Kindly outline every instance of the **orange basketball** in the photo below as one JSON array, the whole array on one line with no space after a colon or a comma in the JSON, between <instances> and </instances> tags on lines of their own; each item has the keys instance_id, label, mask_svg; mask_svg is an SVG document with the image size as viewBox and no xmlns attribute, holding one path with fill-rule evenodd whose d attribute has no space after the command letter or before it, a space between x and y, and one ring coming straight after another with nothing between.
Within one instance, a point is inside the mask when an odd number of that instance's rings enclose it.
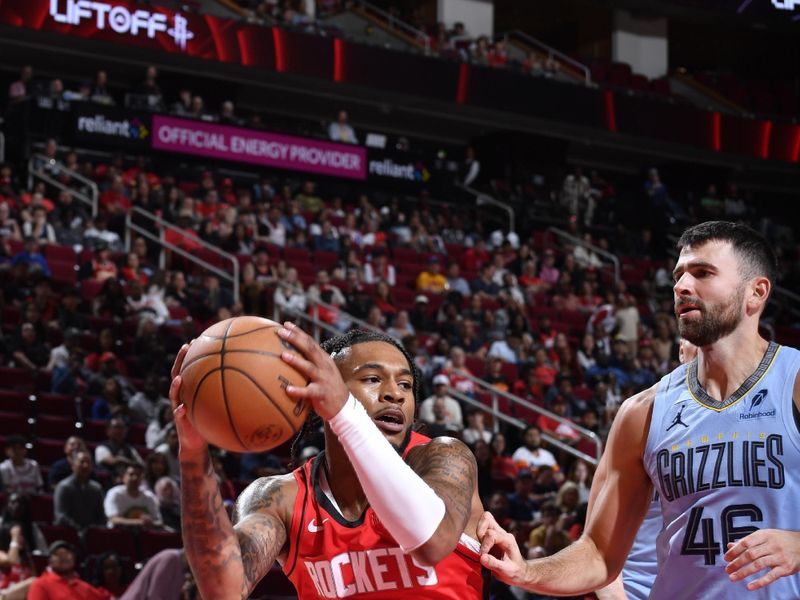
<instances>
[{"instance_id":1,"label":"orange basketball","mask_svg":"<svg viewBox=\"0 0 800 600\"><path fill-rule=\"evenodd\" d=\"M187 415L200 434L211 444L235 452L257 452L269 450L285 442L300 428L308 413L306 403L293 400L284 392L287 385L304 386L307 382L304 377L280 358L280 352L292 348L276 335L280 324L263 318L246 316L228 319L217 323L205 330L191 345L182 363L180 397L187 409Z\"/></svg>"}]
</instances>

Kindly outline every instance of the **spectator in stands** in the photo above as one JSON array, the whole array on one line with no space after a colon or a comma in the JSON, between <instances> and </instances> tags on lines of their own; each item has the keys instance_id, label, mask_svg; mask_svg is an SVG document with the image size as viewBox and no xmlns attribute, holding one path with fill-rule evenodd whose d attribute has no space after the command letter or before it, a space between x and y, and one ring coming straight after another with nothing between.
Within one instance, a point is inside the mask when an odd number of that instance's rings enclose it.
<instances>
[{"instance_id":1,"label":"spectator in stands","mask_svg":"<svg viewBox=\"0 0 800 600\"><path fill-rule=\"evenodd\" d=\"M180 494L180 490L176 481L171 477L162 477L156 482L154 492L158 502L159 509L165 529L176 531L180 531L181 527Z\"/></svg>"},{"instance_id":2,"label":"spectator in stands","mask_svg":"<svg viewBox=\"0 0 800 600\"><path fill-rule=\"evenodd\" d=\"M80 436L69 436L64 445L64 457L58 459L51 465L48 471L48 487L53 490L59 482L68 477L73 472L72 465L73 454L79 451L89 452L85 442Z\"/></svg>"},{"instance_id":3,"label":"spectator in stands","mask_svg":"<svg viewBox=\"0 0 800 600\"><path fill-rule=\"evenodd\" d=\"M324 203L320 197L316 194L316 184L312 181L308 180L303 183L300 193L295 198L295 199L302 210L316 215L324 209Z\"/></svg>"},{"instance_id":4,"label":"spectator in stands","mask_svg":"<svg viewBox=\"0 0 800 600\"><path fill-rule=\"evenodd\" d=\"M385 331L388 335L400 341L406 336L415 334L414 328L410 321L408 312L404 310L400 310L396 314L391 326Z\"/></svg>"},{"instance_id":5,"label":"spectator in stands","mask_svg":"<svg viewBox=\"0 0 800 600\"><path fill-rule=\"evenodd\" d=\"M514 482L514 491L507 494L508 510L508 516L515 521L522 523L531 523L534 519L534 513L538 510L538 505L534 498L533 493L534 478L530 470L526 469L521 469L518 473Z\"/></svg>"},{"instance_id":6,"label":"spectator in stands","mask_svg":"<svg viewBox=\"0 0 800 600\"><path fill-rule=\"evenodd\" d=\"M167 434L173 421L173 415L171 405L168 406L164 405L156 412L156 416L149 422L145 434L145 441L147 448L152 450L166 441Z\"/></svg>"},{"instance_id":7,"label":"spectator in stands","mask_svg":"<svg viewBox=\"0 0 800 600\"><path fill-rule=\"evenodd\" d=\"M242 125L242 120L237 117L234 102L227 100L221 104L220 114L219 119L221 123L233 125Z\"/></svg>"},{"instance_id":8,"label":"spectator in stands","mask_svg":"<svg viewBox=\"0 0 800 600\"><path fill-rule=\"evenodd\" d=\"M267 477L286 473L286 469L278 457L271 453L267 452L259 452L257 453L246 453L241 455L241 476L243 480L252 481L261 477Z\"/></svg>"},{"instance_id":9,"label":"spectator in stands","mask_svg":"<svg viewBox=\"0 0 800 600\"><path fill-rule=\"evenodd\" d=\"M273 295L274 308L287 313L287 318L290 318L293 312L304 312L306 308L306 295L304 292L302 284L299 279L297 269L291 266L286 272L286 276L279 280Z\"/></svg>"},{"instance_id":10,"label":"spectator in stands","mask_svg":"<svg viewBox=\"0 0 800 600\"><path fill-rule=\"evenodd\" d=\"M96 74L94 83L91 90L91 95L90 97L92 101L99 104L114 105L115 102L107 87L108 83L106 70L98 70Z\"/></svg>"},{"instance_id":11,"label":"spectator in stands","mask_svg":"<svg viewBox=\"0 0 800 600\"><path fill-rule=\"evenodd\" d=\"M73 452L70 456L72 474L58 483L55 488L54 495L54 501L55 525L68 526L82 532L91 527L105 527L106 517L103 507L104 492L102 486L98 482L91 479L93 466L91 455L85 447Z\"/></svg>"},{"instance_id":12,"label":"spectator in stands","mask_svg":"<svg viewBox=\"0 0 800 600\"><path fill-rule=\"evenodd\" d=\"M8 100L9 104L18 103L32 96L35 90L33 88L33 68L29 65L24 65L20 72L20 78L9 85L8 92Z\"/></svg>"},{"instance_id":13,"label":"spectator in stands","mask_svg":"<svg viewBox=\"0 0 800 600\"><path fill-rule=\"evenodd\" d=\"M460 428L448 420L448 415L445 398L441 397L435 397L432 409L432 420L428 421L424 421L426 425L425 434L433 438L444 436L448 437L457 436Z\"/></svg>"},{"instance_id":14,"label":"spectator in stands","mask_svg":"<svg viewBox=\"0 0 800 600\"><path fill-rule=\"evenodd\" d=\"M590 182L583 172L582 167L576 166L571 173L566 176L563 183L561 193L561 200L562 204L567 210L571 216L578 217L579 211L584 205L588 203L589 198ZM584 210L584 215L589 211ZM590 225L586 221L585 225Z\"/></svg>"},{"instance_id":15,"label":"spectator in stands","mask_svg":"<svg viewBox=\"0 0 800 600\"><path fill-rule=\"evenodd\" d=\"M417 291L432 294L443 294L447 289L447 279L441 272L441 266L440 259L434 255L429 260L427 266L418 276L416 282L416 287Z\"/></svg>"},{"instance_id":16,"label":"spectator in stands","mask_svg":"<svg viewBox=\"0 0 800 600\"><path fill-rule=\"evenodd\" d=\"M97 420L109 420L113 418L118 418L122 419L126 422L130 422L130 416L128 400L118 380L113 377L109 377L104 381L102 394L95 398L91 408L92 419Z\"/></svg>"},{"instance_id":17,"label":"spectator in stands","mask_svg":"<svg viewBox=\"0 0 800 600\"><path fill-rule=\"evenodd\" d=\"M519 469L509 453L507 448L505 434L498 432L493 435L490 444L490 449L492 457L492 475L494 480L511 480L515 479Z\"/></svg>"},{"instance_id":18,"label":"spectator in stands","mask_svg":"<svg viewBox=\"0 0 800 600\"><path fill-rule=\"evenodd\" d=\"M191 313L201 320L215 319L220 320L229 316L228 312L233 304L233 298L230 291L226 288L221 287L218 276L211 274L207 274L203 279L203 287L199 290L194 302Z\"/></svg>"},{"instance_id":19,"label":"spectator in stands","mask_svg":"<svg viewBox=\"0 0 800 600\"><path fill-rule=\"evenodd\" d=\"M523 436L523 444L513 453L512 458L517 465L521 465L527 468L535 470L541 467L553 467L557 465L555 458L550 451L542 447L541 430L539 426L535 425L528 425L524 431Z\"/></svg>"},{"instance_id":20,"label":"spectator in stands","mask_svg":"<svg viewBox=\"0 0 800 600\"><path fill-rule=\"evenodd\" d=\"M158 99L155 102L151 101L150 106L155 109L160 102L162 94L161 89L158 83L158 71L156 67L150 64L146 69L144 78L135 89L135 92L147 96L154 96Z\"/></svg>"},{"instance_id":21,"label":"spectator in stands","mask_svg":"<svg viewBox=\"0 0 800 600\"><path fill-rule=\"evenodd\" d=\"M463 428L463 419L461 407L458 401L448 395L450 382L447 376L442 374L437 374L433 379L433 394L420 403L418 415L420 420L430 424L436 421L433 408L437 398L443 398L444 422L459 431Z\"/></svg>"},{"instance_id":22,"label":"spectator in stands","mask_svg":"<svg viewBox=\"0 0 800 600\"><path fill-rule=\"evenodd\" d=\"M180 482L179 442L177 431L173 423L167 426L164 442L157 446L154 451L164 455L167 460L169 467L170 476L178 482Z\"/></svg>"},{"instance_id":23,"label":"spectator in stands","mask_svg":"<svg viewBox=\"0 0 800 600\"><path fill-rule=\"evenodd\" d=\"M506 337L498 339L490 345L487 356L491 358L500 358L502 368L502 362L514 364L521 362L524 357L522 354L522 343L521 336L515 331L509 331Z\"/></svg>"},{"instance_id":24,"label":"spectator in stands","mask_svg":"<svg viewBox=\"0 0 800 600\"><path fill-rule=\"evenodd\" d=\"M169 405L169 400L162 395L160 389L160 379L158 374L150 372L145 378L142 389L134 394L129 401L129 407L132 423L147 423L154 419L163 406Z\"/></svg>"},{"instance_id":25,"label":"spectator in stands","mask_svg":"<svg viewBox=\"0 0 800 600\"><path fill-rule=\"evenodd\" d=\"M379 280L376 286L373 299L374 306L378 308L387 321L391 322L398 311L395 301L392 294L391 288L385 280Z\"/></svg>"},{"instance_id":26,"label":"spectator in stands","mask_svg":"<svg viewBox=\"0 0 800 600\"><path fill-rule=\"evenodd\" d=\"M135 448L126 441L128 430L123 419L115 417L110 420L106 430L107 439L99 444L95 450L95 461L98 466L108 471L115 471L119 466L138 465L144 465L143 460Z\"/></svg>"},{"instance_id":27,"label":"spectator in stands","mask_svg":"<svg viewBox=\"0 0 800 600\"><path fill-rule=\"evenodd\" d=\"M490 298L496 296L500 290L500 288L494 280L494 267L489 261L481 266L479 277L473 281L471 286L473 295L476 296L488 297Z\"/></svg>"},{"instance_id":28,"label":"spectator in stands","mask_svg":"<svg viewBox=\"0 0 800 600\"><path fill-rule=\"evenodd\" d=\"M286 246L287 240L287 230L281 219L282 215L280 208L274 204L258 219L258 234L255 240L257 242L266 242L281 247Z\"/></svg>"},{"instance_id":29,"label":"spectator in stands","mask_svg":"<svg viewBox=\"0 0 800 600\"><path fill-rule=\"evenodd\" d=\"M34 580L34 566L21 525L15 524L8 527L4 523L0 541L0 599L7 600L27 598L27 592Z\"/></svg>"},{"instance_id":30,"label":"spectator in stands","mask_svg":"<svg viewBox=\"0 0 800 600\"><path fill-rule=\"evenodd\" d=\"M84 230L90 220L90 216L79 203L75 201L72 194L67 190L62 190L59 194L56 209L50 214L50 220L54 229L57 242L63 245L76 245L82 242L84 235Z\"/></svg>"},{"instance_id":31,"label":"spectator in stands","mask_svg":"<svg viewBox=\"0 0 800 600\"><path fill-rule=\"evenodd\" d=\"M317 304L321 301L334 306L339 307L346 305L346 300L340 289L330 282L330 276L326 269L322 268L317 271L315 283L308 288L306 292L307 305L310 306Z\"/></svg>"},{"instance_id":32,"label":"spectator in stands","mask_svg":"<svg viewBox=\"0 0 800 600\"><path fill-rule=\"evenodd\" d=\"M177 308L175 307L185 308L189 305L190 297L188 292L189 288L184 271L172 271L169 276L169 281L165 293L165 302L169 308Z\"/></svg>"},{"instance_id":33,"label":"spectator in stands","mask_svg":"<svg viewBox=\"0 0 800 600\"><path fill-rule=\"evenodd\" d=\"M312 235L312 245L314 251L325 252L331 252L339 254L341 250L341 245L337 231L333 226L330 221L326 219L321 224L321 231L316 235Z\"/></svg>"},{"instance_id":34,"label":"spectator in stands","mask_svg":"<svg viewBox=\"0 0 800 600\"><path fill-rule=\"evenodd\" d=\"M617 333L615 338L625 342L629 356L636 356L641 325L641 321L639 311L635 303L628 294L620 293L616 298L615 316L617 325L616 326Z\"/></svg>"},{"instance_id":35,"label":"spectator in stands","mask_svg":"<svg viewBox=\"0 0 800 600\"><path fill-rule=\"evenodd\" d=\"M449 360L441 371L449 378L449 384L452 388L461 393L472 397L475 393L475 386L471 378L475 376L466 364L466 353L462 347L458 346L454 346L450 348Z\"/></svg>"},{"instance_id":36,"label":"spectator in stands","mask_svg":"<svg viewBox=\"0 0 800 600\"><path fill-rule=\"evenodd\" d=\"M541 511L541 518L542 524L531 531L528 542L528 558L539 558L551 555L568 546L572 541L563 527L560 510L553 502L543 504Z\"/></svg>"},{"instance_id":37,"label":"spectator in stands","mask_svg":"<svg viewBox=\"0 0 800 600\"><path fill-rule=\"evenodd\" d=\"M35 275L40 274L48 278L52 275L47 261L40 251L39 241L33 235L25 238L23 250L12 257L12 266L22 265L25 266L27 275Z\"/></svg>"},{"instance_id":38,"label":"spectator in stands","mask_svg":"<svg viewBox=\"0 0 800 600\"><path fill-rule=\"evenodd\" d=\"M447 268L447 282L448 290L460 293L465 298L469 296L471 292L469 284L465 278L460 275L460 265L456 262L451 262Z\"/></svg>"},{"instance_id":39,"label":"spectator in stands","mask_svg":"<svg viewBox=\"0 0 800 600\"><path fill-rule=\"evenodd\" d=\"M141 487L155 493L156 484L162 477L170 477L170 466L168 461L166 455L160 452L151 452L145 460L144 470Z\"/></svg>"},{"instance_id":40,"label":"spectator in stands","mask_svg":"<svg viewBox=\"0 0 800 600\"><path fill-rule=\"evenodd\" d=\"M107 551L96 557L92 579L92 584L99 589L108 591L112 594L113 598L120 598L128 586L127 577L123 568L121 557L115 551ZM151 597L155 600L155 596Z\"/></svg>"},{"instance_id":41,"label":"spectator in stands","mask_svg":"<svg viewBox=\"0 0 800 600\"><path fill-rule=\"evenodd\" d=\"M27 440L22 435L11 435L6 439L5 452L7 458L0 465L0 482L7 493L15 493L27 495L42 492L44 485L38 463L34 460L28 458Z\"/></svg>"},{"instance_id":42,"label":"spectator in stands","mask_svg":"<svg viewBox=\"0 0 800 600\"><path fill-rule=\"evenodd\" d=\"M467 425L462 432L462 440L467 444L471 446L480 441L484 441L487 445L491 442L492 436L492 432L487 429L485 425L485 412L478 409L467 410Z\"/></svg>"},{"instance_id":43,"label":"spectator in stands","mask_svg":"<svg viewBox=\"0 0 800 600\"><path fill-rule=\"evenodd\" d=\"M49 600L57 598L61 600L112 600L112 594L105 590L99 589L82 580L76 568L77 564L77 550L67 542L60 539L51 544L48 550L48 567L32 584L27 597L31 600Z\"/></svg>"},{"instance_id":44,"label":"spectator in stands","mask_svg":"<svg viewBox=\"0 0 800 600\"><path fill-rule=\"evenodd\" d=\"M368 284L376 284L382 280L392 287L396 285L396 270L394 266L389 263L387 253L384 248L377 248L372 254L372 260L368 262L364 265L364 281Z\"/></svg>"},{"instance_id":45,"label":"spectator in stands","mask_svg":"<svg viewBox=\"0 0 800 600\"><path fill-rule=\"evenodd\" d=\"M571 425L557 420L545 415L540 415L537 421L541 431L567 444L572 444L578 441L580 436L577 430ZM566 399L559 394L554 397L549 408L554 414L564 419L568 419L567 413L568 403Z\"/></svg>"},{"instance_id":46,"label":"spectator in stands","mask_svg":"<svg viewBox=\"0 0 800 600\"><path fill-rule=\"evenodd\" d=\"M5 201L0 202L0 239L10 241L21 242L23 239L20 227L16 219L11 216L11 208L8 202L4 200Z\"/></svg>"},{"instance_id":47,"label":"spectator in stands","mask_svg":"<svg viewBox=\"0 0 800 600\"><path fill-rule=\"evenodd\" d=\"M191 115L192 95L191 90L187 88L181 88L178 95L178 100L171 105L170 109L171 113L181 117L187 117Z\"/></svg>"},{"instance_id":48,"label":"spectator in stands","mask_svg":"<svg viewBox=\"0 0 800 600\"><path fill-rule=\"evenodd\" d=\"M588 502L593 476L593 468L584 459L577 459L572 463L567 476L567 481L573 483L577 492L579 504Z\"/></svg>"},{"instance_id":49,"label":"spectator in stands","mask_svg":"<svg viewBox=\"0 0 800 600\"><path fill-rule=\"evenodd\" d=\"M354 130L349 123L348 114L346 110L340 110L336 121L331 123L328 128L328 135L331 140L343 143L358 144L358 140Z\"/></svg>"},{"instance_id":50,"label":"spectator in stands","mask_svg":"<svg viewBox=\"0 0 800 600\"><path fill-rule=\"evenodd\" d=\"M489 355L487 359L487 369L483 379L495 388L503 392L511 392L512 383L503 371L504 361L499 355Z\"/></svg>"},{"instance_id":51,"label":"spectator in stands","mask_svg":"<svg viewBox=\"0 0 800 600\"><path fill-rule=\"evenodd\" d=\"M546 285L553 286L558 283L560 276L560 272L556 265L556 260L555 253L551 248L547 248L544 253L544 257L539 274L539 277Z\"/></svg>"},{"instance_id":52,"label":"spectator in stands","mask_svg":"<svg viewBox=\"0 0 800 600\"><path fill-rule=\"evenodd\" d=\"M11 355L16 365L34 371L44 370L48 364L50 351L48 345L37 338L36 331L33 323L26 322L21 325L19 335L13 340L11 348Z\"/></svg>"},{"instance_id":53,"label":"spectator in stands","mask_svg":"<svg viewBox=\"0 0 800 600\"><path fill-rule=\"evenodd\" d=\"M154 494L148 490L142 490L140 486L142 481L143 469L142 464L130 464L124 467L122 478L122 483L109 489L104 499L104 510L110 527L161 528L162 520L158 505L158 501Z\"/></svg>"}]
</instances>

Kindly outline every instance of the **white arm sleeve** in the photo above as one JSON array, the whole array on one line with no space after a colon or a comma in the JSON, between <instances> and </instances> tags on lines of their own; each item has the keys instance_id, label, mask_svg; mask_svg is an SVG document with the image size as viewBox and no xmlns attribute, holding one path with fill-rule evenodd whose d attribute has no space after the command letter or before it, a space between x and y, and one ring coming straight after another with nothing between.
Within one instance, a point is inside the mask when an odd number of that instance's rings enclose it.
<instances>
[{"instance_id":1,"label":"white arm sleeve","mask_svg":"<svg viewBox=\"0 0 800 600\"><path fill-rule=\"evenodd\" d=\"M432 537L445 515L445 504L430 486L406 464L372 421L361 403L351 395L343 408L329 422L351 461L369 502L382 523L406 553L413 551L426 542Z\"/></svg>"}]
</instances>

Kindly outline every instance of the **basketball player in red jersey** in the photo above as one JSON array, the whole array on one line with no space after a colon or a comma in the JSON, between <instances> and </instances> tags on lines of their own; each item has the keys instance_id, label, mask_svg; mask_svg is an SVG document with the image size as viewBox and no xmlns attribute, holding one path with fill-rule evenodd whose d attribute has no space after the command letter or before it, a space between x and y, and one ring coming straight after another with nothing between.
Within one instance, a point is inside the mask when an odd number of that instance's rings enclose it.
<instances>
[{"instance_id":1,"label":"basketball player in red jersey","mask_svg":"<svg viewBox=\"0 0 800 600\"><path fill-rule=\"evenodd\" d=\"M173 379L170 391L180 443L182 531L187 557L202 597L215 600L245 599L277 559L302 598L359 598L379 600L394 598L478 600L485 594L475 530L483 510L477 492L475 457L463 443L449 438L428 439L410 431L414 417L416 380L414 365L407 353L392 339L374 332L356 331L334 338L321 346L296 326L288 322L278 333L292 351L283 352L282 359L305 375L309 382L306 387L287 387L289 396L309 402L325 423L326 451L291 474L257 479L239 496L233 525L225 511L205 442L187 419L185 408L179 404L180 368L188 346L180 350L172 371Z\"/></svg>"}]
</instances>

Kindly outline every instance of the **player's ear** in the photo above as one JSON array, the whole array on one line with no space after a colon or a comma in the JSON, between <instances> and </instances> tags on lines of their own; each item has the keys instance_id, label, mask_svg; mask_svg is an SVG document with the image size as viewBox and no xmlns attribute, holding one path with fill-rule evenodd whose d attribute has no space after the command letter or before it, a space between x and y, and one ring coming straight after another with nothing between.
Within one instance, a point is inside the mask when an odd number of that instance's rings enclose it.
<instances>
[{"instance_id":1,"label":"player's ear","mask_svg":"<svg viewBox=\"0 0 800 600\"><path fill-rule=\"evenodd\" d=\"M761 276L753 279L750 284L749 289L749 295L747 299L747 307L748 313L754 314L762 311L771 292L771 281L766 277Z\"/></svg>"}]
</instances>

